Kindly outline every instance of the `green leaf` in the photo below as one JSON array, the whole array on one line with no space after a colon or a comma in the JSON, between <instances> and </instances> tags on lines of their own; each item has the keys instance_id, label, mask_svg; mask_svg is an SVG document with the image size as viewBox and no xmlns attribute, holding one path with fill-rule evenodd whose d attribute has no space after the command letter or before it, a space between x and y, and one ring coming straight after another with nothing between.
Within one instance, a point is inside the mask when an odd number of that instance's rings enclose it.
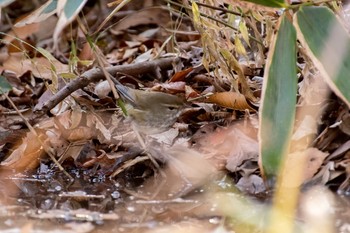
<instances>
[{"instance_id":1,"label":"green leaf","mask_svg":"<svg viewBox=\"0 0 350 233\"><path fill-rule=\"evenodd\" d=\"M26 25L29 24L41 22L45 20L51 16L56 13L57 3L58 0L49 0L44 4L39 7L39 8L32 12L27 16L15 24L16 27L21 27Z\"/></svg>"},{"instance_id":2,"label":"green leaf","mask_svg":"<svg viewBox=\"0 0 350 233\"><path fill-rule=\"evenodd\" d=\"M321 72L332 90L350 107L350 39L349 35L342 25L337 19L334 13L326 7L318 7L308 6L300 8L295 17L295 24L298 30L298 37L316 66Z\"/></svg>"},{"instance_id":3,"label":"green leaf","mask_svg":"<svg viewBox=\"0 0 350 233\"><path fill-rule=\"evenodd\" d=\"M244 1L251 2L256 4L270 7L279 8L284 8L288 6L285 2L284 0L242 0Z\"/></svg>"},{"instance_id":4,"label":"green leaf","mask_svg":"<svg viewBox=\"0 0 350 233\"><path fill-rule=\"evenodd\" d=\"M53 36L55 47L57 47L59 36L62 31L68 24L72 22L79 13L87 1L88 0L71 0L69 1L59 0L57 8L57 12L59 16L59 19L56 26Z\"/></svg>"},{"instance_id":5,"label":"green leaf","mask_svg":"<svg viewBox=\"0 0 350 233\"><path fill-rule=\"evenodd\" d=\"M289 143L291 137L295 116L295 112L297 88L296 53L296 32L292 24L284 14L281 20L278 32L273 41L268 57L268 62L265 74L263 88L262 103L260 109L260 124L259 131L261 164L260 165L265 176L268 178L278 174L282 159L288 153Z\"/></svg>"},{"instance_id":6,"label":"green leaf","mask_svg":"<svg viewBox=\"0 0 350 233\"><path fill-rule=\"evenodd\" d=\"M75 18L75 17L80 11L83 7L87 1L88 0L76 0L72 1L67 1L64 7L63 12L65 18L69 21Z\"/></svg>"},{"instance_id":7,"label":"green leaf","mask_svg":"<svg viewBox=\"0 0 350 233\"><path fill-rule=\"evenodd\" d=\"M0 75L0 94L3 94L11 90L12 88L12 87L9 83L5 77Z\"/></svg>"}]
</instances>

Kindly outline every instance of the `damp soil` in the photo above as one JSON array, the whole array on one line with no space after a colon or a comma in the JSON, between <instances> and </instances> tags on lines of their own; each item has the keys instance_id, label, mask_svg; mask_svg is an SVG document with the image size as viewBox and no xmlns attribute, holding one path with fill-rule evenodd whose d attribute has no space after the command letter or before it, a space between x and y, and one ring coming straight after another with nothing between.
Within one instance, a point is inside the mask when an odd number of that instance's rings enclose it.
<instances>
[{"instance_id":1,"label":"damp soil","mask_svg":"<svg viewBox=\"0 0 350 233\"><path fill-rule=\"evenodd\" d=\"M174 190L169 189L166 179L152 167L140 164L129 169L112 179L104 174L98 174L91 169L77 169L73 168L66 171L75 179L72 181L60 171L42 163L35 174L22 174L7 172L2 173L0 179L1 202L0 207L0 232L173 232L187 232L191 230L195 232L213 232L219 229L223 232L229 232L233 229L238 229L237 232L261 232L257 226L262 223L250 224L243 223L244 227L236 225L242 223L237 216L228 216L214 200L217 192L223 192L245 202L255 203L235 212L256 221L257 213L267 206L271 206L271 192L260 193L255 195L239 192L227 174L217 175L204 185L190 188L183 186ZM338 195L333 193L334 197L332 217L337 217L334 221L336 232L350 232L349 215L350 197L345 195Z\"/></svg>"}]
</instances>

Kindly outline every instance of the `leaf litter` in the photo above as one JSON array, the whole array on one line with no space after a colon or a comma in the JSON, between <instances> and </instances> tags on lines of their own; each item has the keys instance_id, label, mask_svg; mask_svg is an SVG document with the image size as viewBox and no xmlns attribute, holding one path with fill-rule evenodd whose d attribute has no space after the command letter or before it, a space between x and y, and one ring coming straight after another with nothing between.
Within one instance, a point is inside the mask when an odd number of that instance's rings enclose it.
<instances>
[{"instance_id":1,"label":"leaf litter","mask_svg":"<svg viewBox=\"0 0 350 233\"><path fill-rule=\"evenodd\" d=\"M258 166L257 117L261 86L259 79L262 75L265 54L261 45L248 41L249 27L263 18L256 15L238 23L239 32L234 32L235 38L230 37L232 30L203 17L194 21L196 32L190 19L182 9L170 9L164 5L143 9L143 4L135 2L126 6L114 16L122 19L99 35L94 42L100 50L106 67L139 64L156 59L172 58L175 53L181 56L166 67L156 66L146 72L134 68L130 73L117 72L116 78L123 80L124 85L185 96L187 100L186 106L173 127L158 135L138 135L119 109L107 81L90 81L66 94L64 100L48 108L44 109L71 80L89 72L98 72L96 59L82 26L90 22L88 29L92 33L98 26L95 16L101 14L107 16L107 10L88 3L84 8L85 22L73 23L70 29L66 28L55 42L51 39L55 22L38 22L34 25L24 25L20 32L18 28L9 26L1 45L1 78L6 78L13 88L8 94L18 109L34 127L37 135L26 129L24 120L4 96L0 96L0 139L1 176L0 181L2 230L16 227L29 230L51 228L53 223L66 222L60 227L61 232L96 232L119 232L131 230L140 232L189 231L224 232L251 224L260 228L253 206L261 206L258 200L269 201L271 196L265 188ZM324 109L323 113L307 115L297 123L293 140L308 140L310 134L318 136L311 143L312 147L294 153L307 161L303 182L306 187L311 184L327 185L332 190L342 193L349 193L349 170L347 108L335 95L319 100L319 91L327 92L322 83L312 84L313 76L319 75L311 66L302 67L299 95L299 106L307 105L309 109ZM75 179L70 181L46 155L45 146L51 149L61 166ZM201 7L201 13L214 14L220 18L226 17L211 8ZM333 206L349 205L348 200L335 198L329 193L338 202ZM253 221L249 223L242 221L242 208ZM317 131L309 131L307 127L310 121L319 126ZM10 4L10 20L17 21L14 9ZM76 55L72 54L72 44L77 46ZM13 223L9 223L10 216L17 216ZM267 21L275 21L274 16L270 14ZM253 200L241 199L244 195L250 196ZM43 108L47 114L36 114ZM233 216L233 220L227 220L226 215ZM267 31L266 41L272 31ZM252 27L258 39L257 29ZM344 213L343 220L349 216Z\"/></svg>"}]
</instances>

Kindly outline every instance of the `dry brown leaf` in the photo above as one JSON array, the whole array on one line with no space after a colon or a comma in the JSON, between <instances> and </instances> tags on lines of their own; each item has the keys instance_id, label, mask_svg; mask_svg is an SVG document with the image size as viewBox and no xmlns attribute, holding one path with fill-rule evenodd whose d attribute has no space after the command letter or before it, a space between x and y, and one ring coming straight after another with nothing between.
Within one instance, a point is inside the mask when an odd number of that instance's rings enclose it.
<instances>
[{"instance_id":1,"label":"dry brown leaf","mask_svg":"<svg viewBox=\"0 0 350 233\"><path fill-rule=\"evenodd\" d=\"M34 53L33 41L32 41L28 39L27 39L20 40L14 40L7 46L7 50L9 54L15 53L24 52L29 54Z\"/></svg>"},{"instance_id":2,"label":"dry brown leaf","mask_svg":"<svg viewBox=\"0 0 350 233\"><path fill-rule=\"evenodd\" d=\"M70 114L65 115L69 117L68 120L66 117L67 122L70 122L69 127L65 127L68 129L75 129L75 128L80 126L82 121L83 116L83 112L78 110L74 110L70 111Z\"/></svg>"},{"instance_id":3,"label":"dry brown leaf","mask_svg":"<svg viewBox=\"0 0 350 233\"><path fill-rule=\"evenodd\" d=\"M40 138L43 143L53 149L56 154L62 156L60 160L63 160L69 156L75 159L80 155L82 149L91 138L96 138L102 143L107 143L111 142L112 136L110 126L110 124L106 125L102 120L102 116L110 120L111 113L108 118L106 113L99 115L92 113L83 112L78 110L67 111L59 116L45 120L36 125L37 131L41 132ZM28 132L25 137L18 142L19 146L12 152L8 158L1 163L1 165L18 170L27 170L36 168L44 151L42 145L34 135L30 132ZM119 141L127 139L123 136ZM88 150L89 152L93 153L93 150Z\"/></svg>"},{"instance_id":4,"label":"dry brown leaf","mask_svg":"<svg viewBox=\"0 0 350 233\"><path fill-rule=\"evenodd\" d=\"M193 69L193 67L190 67L188 68L175 73L171 78L169 81L169 82L173 82L184 81L186 77Z\"/></svg>"},{"instance_id":5,"label":"dry brown leaf","mask_svg":"<svg viewBox=\"0 0 350 233\"><path fill-rule=\"evenodd\" d=\"M58 163L62 163L68 158L73 158L74 161L76 161L84 147L84 144L88 142L82 142L80 143L76 143L68 145L67 149L64 152L60 157L58 161L60 162Z\"/></svg>"},{"instance_id":6,"label":"dry brown leaf","mask_svg":"<svg viewBox=\"0 0 350 233\"><path fill-rule=\"evenodd\" d=\"M311 148L307 151L308 153L308 160L306 170L304 175L305 181L307 181L311 179L316 173L320 168L324 160L329 154L330 153L324 152L323 152L315 148Z\"/></svg>"},{"instance_id":7,"label":"dry brown leaf","mask_svg":"<svg viewBox=\"0 0 350 233\"><path fill-rule=\"evenodd\" d=\"M121 21L111 29L114 31L120 31L133 27L140 25L151 24L156 24L165 27L166 25L170 20L169 10L165 8L157 7L153 7L145 9L144 9L130 15L121 20Z\"/></svg>"},{"instance_id":8,"label":"dry brown leaf","mask_svg":"<svg viewBox=\"0 0 350 233\"><path fill-rule=\"evenodd\" d=\"M227 169L232 172L236 171L239 166L246 160L253 160L257 158L258 154L259 147L258 146L258 141L248 136L242 131L238 129L233 128L231 133L230 134L232 140L231 143L231 149L227 158L226 170ZM231 142L226 139L226 143L228 144Z\"/></svg>"},{"instance_id":9,"label":"dry brown leaf","mask_svg":"<svg viewBox=\"0 0 350 233\"><path fill-rule=\"evenodd\" d=\"M168 92L175 93L183 92L185 89L186 83L181 81L177 81L179 82L174 82L164 83L158 84L151 88L153 89L150 90L159 91L168 90Z\"/></svg>"},{"instance_id":10,"label":"dry brown leaf","mask_svg":"<svg viewBox=\"0 0 350 233\"><path fill-rule=\"evenodd\" d=\"M8 59L3 65L4 69L12 71L18 76L22 76L26 71L31 71L35 77L39 77L45 79L51 80L54 72L52 68L54 65L56 74L64 73L68 73L69 71L68 65L63 64L55 59L50 61L44 57L37 57L30 59L24 58L22 53L17 53L15 54L11 54Z\"/></svg>"},{"instance_id":11,"label":"dry brown leaf","mask_svg":"<svg viewBox=\"0 0 350 233\"><path fill-rule=\"evenodd\" d=\"M206 132L202 138L198 138L196 142L196 147L210 160L214 163L217 168L221 168L225 167L230 171L234 172L238 170L240 165L246 160L253 160L258 158L258 142L256 136L256 130L253 130L254 126L248 122L241 121L227 128L218 128L213 132Z\"/></svg>"},{"instance_id":12,"label":"dry brown leaf","mask_svg":"<svg viewBox=\"0 0 350 233\"><path fill-rule=\"evenodd\" d=\"M255 111L252 107L250 107L246 100L245 96L242 94L234 92L218 92L220 93L215 93L207 98L207 102L213 103L221 106L224 107L236 110L240 110L242 111L246 110Z\"/></svg>"},{"instance_id":13,"label":"dry brown leaf","mask_svg":"<svg viewBox=\"0 0 350 233\"><path fill-rule=\"evenodd\" d=\"M187 85L185 87L185 93L186 99L196 98L200 96L193 88Z\"/></svg>"},{"instance_id":14,"label":"dry brown leaf","mask_svg":"<svg viewBox=\"0 0 350 233\"><path fill-rule=\"evenodd\" d=\"M164 132L157 134L149 135L149 137L154 139L159 143L167 145L172 145L175 139L179 134L179 130L174 128L170 128L170 129Z\"/></svg>"},{"instance_id":15,"label":"dry brown leaf","mask_svg":"<svg viewBox=\"0 0 350 233\"><path fill-rule=\"evenodd\" d=\"M82 61L93 61L95 60L95 56L93 51L89 43L85 42L83 46L81 51L79 55L79 59Z\"/></svg>"},{"instance_id":16,"label":"dry brown leaf","mask_svg":"<svg viewBox=\"0 0 350 233\"><path fill-rule=\"evenodd\" d=\"M102 118L100 118L100 116L93 114L88 114L87 119L87 123L88 127L92 129L96 129L97 132L94 132L94 135L98 137L98 138L101 143L105 142L107 143L111 140L112 136L110 129L107 129L104 123ZM92 124L89 123L91 122Z\"/></svg>"},{"instance_id":17,"label":"dry brown leaf","mask_svg":"<svg viewBox=\"0 0 350 233\"><path fill-rule=\"evenodd\" d=\"M330 90L328 86L323 77L319 74L320 75L315 75L311 73L308 68L304 68L307 70L303 70L304 75L304 79L298 84L300 85L299 92L301 97L300 99L302 100L301 104L307 105L318 104L322 103L328 96L330 92Z\"/></svg>"},{"instance_id":18,"label":"dry brown leaf","mask_svg":"<svg viewBox=\"0 0 350 233\"><path fill-rule=\"evenodd\" d=\"M338 157L344 153L350 150L350 140L348 140L348 141L344 143L340 146L331 154L330 155L327 159L328 161L334 159Z\"/></svg>"},{"instance_id":19,"label":"dry brown leaf","mask_svg":"<svg viewBox=\"0 0 350 233\"><path fill-rule=\"evenodd\" d=\"M38 166L40 157L44 154L44 150L38 138L32 132L28 132L26 136L21 140L19 141L20 145L12 152L8 158L1 162L1 165L19 171L28 171L37 167ZM40 138L43 142L46 137L44 134L40 134Z\"/></svg>"},{"instance_id":20,"label":"dry brown leaf","mask_svg":"<svg viewBox=\"0 0 350 233\"><path fill-rule=\"evenodd\" d=\"M211 176L217 173L217 171L209 161L205 159L203 155L194 150L178 144L177 146L159 148L155 148L154 152L159 154L168 163L164 171L165 176L160 176L159 182L158 179L155 185L153 180L149 180L149 182L144 185L144 193L151 193L156 195L155 199L166 199L180 197L192 190L206 183Z\"/></svg>"},{"instance_id":21,"label":"dry brown leaf","mask_svg":"<svg viewBox=\"0 0 350 233\"><path fill-rule=\"evenodd\" d=\"M17 50L21 50L21 47L18 47L20 40L23 40L27 42L26 39L33 35L35 35L36 41L40 41L45 39L50 38L55 28L51 25L55 25L57 21L57 18L53 17L51 17L44 22L27 24L19 27L16 26L12 27L12 30L6 34L2 41L9 46L8 48L9 52L13 52ZM28 51L33 51L35 46L31 47L25 43L20 46L22 46Z\"/></svg>"},{"instance_id":22,"label":"dry brown leaf","mask_svg":"<svg viewBox=\"0 0 350 233\"><path fill-rule=\"evenodd\" d=\"M51 25L55 25L57 22L57 18L55 17L51 17L46 20L42 22L38 23L33 23L17 26L16 24L8 34L4 37L3 42L8 43L9 43L15 39L24 39L32 35L35 35L35 38L39 41L48 38L50 38L55 28Z\"/></svg>"},{"instance_id":23,"label":"dry brown leaf","mask_svg":"<svg viewBox=\"0 0 350 233\"><path fill-rule=\"evenodd\" d=\"M350 135L350 115L347 110L344 114L345 115L341 116L341 124L339 125L339 129L344 133L348 135Z\"/></svg>"},{"instance_id":24,"label":"dry brown leaf","mask_svg":"<svg viewBox=\"0 0 350 233\"><path fill-rule=\"evenodd\" d=\"M65 112L61 114L55 118L54 119L55 122L58 127L59 130L62 130L74 128L78 126L78 125L74 125L74 127L72 127L72 123L71 119L72 111L65 111ZM75 117L76 119L78 118L76 117ZM79 124L79 122L77 123Z\"/></svg>"},{"instance_id":25,"label":"dry brown leaf","mask_svg":"<svg viewBox=\"0 0 350 233\"><path fill-rule=\"evenodd\" d=\"M315 148L308 148L303 151L299 151L289 154L285 163L285 168L283 173L283 177L287 177L288 178L284 181L284 185L290 187L296 187L312 179L312 178L320 168L324 160L328 155L328 153L323 152ZM303 174L300 174L300 170L301 172Z\"/></svg>"},{"instance_id":26,"label":"dry brown leaf","mask_svg":"<svg viewBox=\"0 0 350 233\"><path fill-rule=\"evenodd\" d=\"M13 27L11 32L8 33L3 40L5 41L3 42L9 43L16 39L24 39L40 30L40 26L39 23L35 23L31 24L25 25L21 27Z\"/></svg>"},{"instance_id":27,"label":"dry brown leaf","mask_svg":"<svg viewBox=\"0 0 350 233\"><path fill-rule=\"evenodd\" d=\"M78 127L73 129L69 129L67 133L67 138L65 139L71 142L81 141L84 140L88 140L92 138L94 134L93 130L95 129L88 127L80 126Z\"/></svg>"},{"instance_id":28,"label":"dry brown leaf","mask_svg":"<svg viewBox=\"0 0 350 233\"><path fill-rule=\"evenodd\" d=\"M298 127L296 129L292 136L292 140L294 140L296 141L304 138L311 135L316 135L317 131L317 124L316 120L313 116L307 115L302 119L302 121Z\"/></svg>"}]
</instances>

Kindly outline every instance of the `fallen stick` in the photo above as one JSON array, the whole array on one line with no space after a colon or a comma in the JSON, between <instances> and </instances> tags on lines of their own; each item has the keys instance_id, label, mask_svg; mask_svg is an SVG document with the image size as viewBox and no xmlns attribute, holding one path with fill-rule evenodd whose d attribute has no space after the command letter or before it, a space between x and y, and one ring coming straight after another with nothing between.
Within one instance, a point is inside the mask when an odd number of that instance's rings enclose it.
<instances>
[{"instance_id":1,"label":"fallen stick","mask_svg":"<svg viewBox=\"0 0 350 233\"><path fill-rule=\"evenodd\" d=\"M105 78L103 72L100 68L94 68L87 71L69 83L49 99L41 108L36 110L36 116L41 116L48 113L52 109L63 100L72 93L77 90L85 87L89 84L100 80ZM172 64L178 62L180 59L177 57L171 57L169 58L165 58L139 63L115 66L106 68L106 70L110 75L115 76L119 73L122 73L130 75L136 75L154 72L158 69L167 69L172 67Z\"/></svg>"}]
</instances>

